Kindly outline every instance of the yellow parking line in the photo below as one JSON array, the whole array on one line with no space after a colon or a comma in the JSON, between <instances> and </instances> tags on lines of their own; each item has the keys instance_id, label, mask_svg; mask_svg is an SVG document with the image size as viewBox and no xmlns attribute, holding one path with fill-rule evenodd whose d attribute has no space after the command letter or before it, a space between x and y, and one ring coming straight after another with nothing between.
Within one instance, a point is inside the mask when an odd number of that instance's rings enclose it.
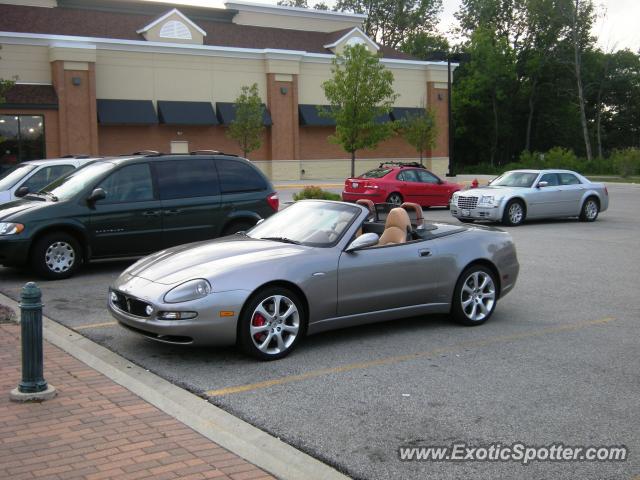
<instances>
[{"instance_id":1,"label":"yellow parking line","mask_svg":"<svg viewBox=\"0 0 640 480\"><path fill-rule=\"evenodd\" d=\"M339 183L329 184L319 183L317 184L294 184L276 185L273 187L277 190L282 189L287 189L302 188L310 186L315 186L325 188L343 187L344 183Z\"/></svg>"},{"instance_id":2,"label":"yellow parking line","mask_svg":"<svg viewBox=\"0 0 640 480\"><path fill-rule=\"evenodd\" d=\"M481 347L501 343L509 342L527 338L536 337L550 334L576 330L589 326L605 324L616 319L612 317L607 317L602 319L575 323L556 327L551 327L531 332L499 336L484 340L475 340L463 342L449 346L428 351L396 356L387 357L370 361L310 371L302 374L287 376L250 384L229 387L205 392L207 396L216 397L255 390L309 379L322 376L379 366L393 364L455 351L467 348Z\"/></svg>"},{"instance_id":3,"label":"yellow parking line","mask_svg":"<svg viewBox=\"0 0 640 480\"><path fill-rule=\"evenodd\" d=\"M117 321L110 321L112 322L107 322L90 324L86 324L78 326L72 327L75 330L82 330L92 328L100 328L112 326L117 325Z\"/></svg>"}]
</instances>

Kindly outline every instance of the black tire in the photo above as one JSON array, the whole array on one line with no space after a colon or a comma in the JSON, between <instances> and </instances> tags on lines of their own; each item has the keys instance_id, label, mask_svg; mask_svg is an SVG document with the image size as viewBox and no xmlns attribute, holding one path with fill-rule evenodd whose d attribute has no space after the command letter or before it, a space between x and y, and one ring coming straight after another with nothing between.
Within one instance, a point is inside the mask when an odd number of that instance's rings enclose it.
<instances>
[{"instance_id":1,"label":"black tire","mask_svg":"<svg viewBox=\"0 0 640 480\"><path fill-rule=\"evenodd\" d=\"M397 192L393 192L387 197L386 202L394 205L398 207L403 203L403 198L401 194Z\"/></svg>"},{"instance_id":2,"label":"black tire","mask_svg":"<svg viewBox=\"0 0 640 480\"><path fill-rule=\"evenodd\" d=\"M451 310L451 315L456 322L467 326L473 326L480 325L487 321L492 315L497 304L498 294L496 276L492 270L482 265L477 264L469 267L460 275L454 291ZM478 278L478 283L482 284L484 278L490 279L490 283L480 290L480 285L473 286L473 278ZM480 307L482 303L486 312L485 314ZM480 315L474 318L477 312ZM477 273L478 277L474 277Z\"/></svg>"},{"instance_id":3,"label":"black tire","mask_svg":"<svg viewBox=\"0 0 640 480\"><path fill-rule=\"evenodd\" d=\"M245 231L253 227L255 223L248 220L241 220L239 221L235 221L225 226L222 232L221 236L225 236L232 235L241 231Z\"/></svg>"},{"instance_id":4,"label":"black tire","mask_svg":"<svg viewBox=\"0 0 640 480\"><path fill-rule=\"evenodd\" d=\"M526 209L523 202L517 199L514 199L509 201L505 207L502 220L502 223L507 226L518 226L522 224L525 220L526 216Z\"/></svg>"},{"instance_id":5,"label":"black tire","mask_svg":"<svg viewBox=\"0 0 640 480\"><path fill-rule=\"evenodd\" d=\"M265 288L254 293L246 303L239 320L238 337L238 343L243 352L262 361L276 360L287 356L297 345L302 337L306 334L307 316L303 304L297 295L287 288L275 286ZM277 295L283 298L277 312L269 307L276 304L270 300ZM289 301L295 308L295 312L285 318L281 309L291 307L287 303ZM268 317L262 316L257 310L261 304L265 312L272 315ZM284 327L294 328L297 323L297 329L295 336ZM250 332L251 327L265 329L258 332ZM278 344L278 335L282 339L283 349ZM257 344L268 342L264 348L259 348ZM270 332L272 336L268 339Z\"/></svg>"},{"instance_id":6,"label":"black tire","mask_svg":"<svg viewBox=\"0 0 640 480\"><path fill-rule=\"evenodd\" d=\"M579 217L580 221L587 222L593 222L598 218L600 206L598 199L595 197L588 197L583 204L581 210Z\"/></svg>"},{"instance_id":7,"label":"black tire","mask_svg":"<svg viewBox=\"0 0 640 480\"><path fill-rule=\"evenodd\" d=\"M44 278L54 280L69 278L76 272L83 260L82 250L76 239L72 236L63 232L57 232L55 233L47 234L36 241L31 251L31 265L35 272Z\"/></svg>"}]
</instances>

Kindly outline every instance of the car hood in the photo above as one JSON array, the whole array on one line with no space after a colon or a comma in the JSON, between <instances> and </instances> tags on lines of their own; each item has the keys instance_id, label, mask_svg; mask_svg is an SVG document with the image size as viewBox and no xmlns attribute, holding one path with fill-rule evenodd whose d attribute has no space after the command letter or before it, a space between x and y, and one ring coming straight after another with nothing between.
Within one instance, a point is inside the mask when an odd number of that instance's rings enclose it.
<instances>
[{"instance_id":1,"label":"car hood","mask_svg":"<svg viewBox=\"0 0 640 480\"><path fill-rule=\"evenodd\" d=\"M519 187L488 186L473 188L459 192L460 195L469 196L475 196L490 195L494 196L498 195L502 196L506 195L510 195L517 192L522 192L527 189Z\"/></svg>"},{"instance_id":2,"label":"car hood","mask_svg":"<svg viewBox=\"0 0 640 480\"><path fill-rule=\"evenodd\" d=\"M196 278L211 278L212 274L220 274L250 265L256 268L260 268L260 264L276 261L282 261L283 258L301 255L308 251L310 247L301 246L265 240L255 239L239 235L213 240L177 246L157 252L140 260L126 270L124 274L139 277L157 283L168 285L172 285Z\"/></svg>"},{"instance_id":3,"label":"car hood","mask_svg":"<svg viewBox=\"0 0 640 480\"><path fill-rule=\"evenodd\" d=\"M32 211L51 205L52 202L36 200L21 199L0 205L0 221L19 219L14 217L20 214L24 213L28 211Z\"/></svg>"}]
</instances>

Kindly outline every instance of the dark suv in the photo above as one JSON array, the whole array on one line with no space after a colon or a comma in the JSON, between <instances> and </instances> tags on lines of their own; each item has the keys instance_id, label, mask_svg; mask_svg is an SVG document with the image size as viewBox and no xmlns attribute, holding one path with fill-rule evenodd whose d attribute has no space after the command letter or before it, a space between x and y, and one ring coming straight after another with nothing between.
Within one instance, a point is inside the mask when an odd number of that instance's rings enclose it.
<instances>
[{"instance_id":1,"label":"dark suv","mask_svg":"<svg viewBox=\"0 0 640 480\"><path fill-rule=\"evenodd\" d=\"M279 206L278 197L271 184L258 168L245 159L223 154L201 154L179 155L148 154L101 159L56 181L37 193L28 193L26 198L0 206L0 264L7 266L30 264L42 277L57 279L70 277L82 263L91 259L141 256L170 246L209 239L238 232L251 227L259 220L275 213Z\"/></svg>"}]
</instances>

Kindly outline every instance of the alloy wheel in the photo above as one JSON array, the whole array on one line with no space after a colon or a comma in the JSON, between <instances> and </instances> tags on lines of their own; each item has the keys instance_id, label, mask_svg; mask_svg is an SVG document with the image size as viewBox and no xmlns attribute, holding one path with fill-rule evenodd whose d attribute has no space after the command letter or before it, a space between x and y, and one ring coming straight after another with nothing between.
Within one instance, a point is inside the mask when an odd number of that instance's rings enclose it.
<instances>
[{"instance_id":1,"label":"alloy wheel","mask_svg":"<svg viewBox=\"0 0 640 480\"><path fill-rule=\"evenodd\" d=\"M255 309L252 315L249 330L252 342L258 350L268 355L275 355L283 352L290 348L297 338L300 328L300 313L294 302L285 295L272 295L261 301Z\"/></svg>"},{"instance_id":2,"label":"alloy wheel","mask_svg":"<svg viewBox=\"0 0 640 480\"><path fill-rule=\"evenodd\" d=\"M515 202L509 206L508 213L511 224L516 225L522 222L524 213L521 203Z\"/></svg>"},{"instance_id":3,"label":"alloy wheel","mask_svg":"<svg viewBox=\"0 0 640 480\"><path fill-rule=\"evenodd\" d=\"M490 275L483 271L474 271L465 279L461 290L461 301L462 311L468 319L475 322L483 320L490 315L495 304L496 296L496 291L494 282Z\"/></svg>"},{"instance_id":4,"label":"alloy wheel","mask_svg":"<svg viewBox=\"0 0 640 480\"><path fill-rule=\"evenodd\" d=\"M588 200L585 206L585 216L589 221L593 220L597 217L598 213L598 207L595 201L593 200Z\"/></svg>"},{"instance_id":5,"label":"alloy wheel","mask_svg":"<svg viewBox=\"0 0 640 480\"><path fill-rule=\"evenodd\" d=\"M402 203L402 199L400 195L396 193L394 193L388 196L387 202L397 207L399 207Z\"/></svg>"}]
</instances>

